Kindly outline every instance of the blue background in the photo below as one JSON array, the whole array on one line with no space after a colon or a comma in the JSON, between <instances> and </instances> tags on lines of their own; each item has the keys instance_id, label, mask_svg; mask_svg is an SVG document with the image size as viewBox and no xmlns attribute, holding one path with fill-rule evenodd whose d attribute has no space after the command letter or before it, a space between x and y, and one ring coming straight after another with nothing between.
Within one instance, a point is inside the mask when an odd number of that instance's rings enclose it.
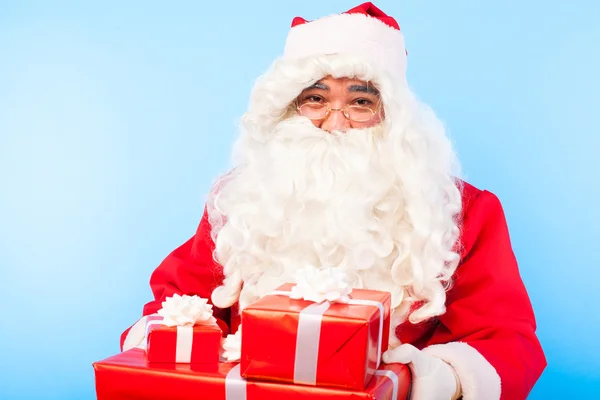
<instances>
[{"instance_id":1,"label":"blue background","mask_svg":"<svg viewBox=\"0 0 600 400\"><path fill-rule=\"evenodd\" d=\"M142 305L152 297L147 283L151 272L168 253L194 233L210 182L229 165L230 146L237 133L236 122L246 107L252 83L281 52L291 19L298 14L312 19L352 8L358 1L226 2L204 5L194 1L110 2L0 1L0 284L3 303L0 330L0 399L94 399L93 363L118 351L119 334L139 317ZM379 1L377 5L399 20L406 37L409 54L409 79L416 93L436 110L449 129L471 184L494 191L503 201L522 273L537 314L540 337L550 364L530 397L534 399L559 398L562 393L578 399L600 397L599 301L600 171L597 155L600 144L600 54L600 4L596 1Z\"/></svg>"}]
</instances>

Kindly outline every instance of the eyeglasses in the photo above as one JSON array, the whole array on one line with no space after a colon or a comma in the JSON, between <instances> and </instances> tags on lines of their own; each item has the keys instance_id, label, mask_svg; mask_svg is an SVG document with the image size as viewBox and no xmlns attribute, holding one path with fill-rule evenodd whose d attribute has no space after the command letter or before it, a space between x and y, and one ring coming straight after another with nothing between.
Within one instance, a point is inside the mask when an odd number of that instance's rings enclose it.
<instances>
[{"instance_id":1,"label":"eyeglasses","mask_svg":"<svg viewBox=\"0 0 600 400\"><path fill-rule=\"evenodd\" d=\"M371 108L362 106L348 105L343 108L331 108L328 103L320 103L308 102L297 106L299 114L308 118L311 120L321 120L327 118L332 111L341 111L344 117L353 122L366 122L372 119L380 109L377 107Z\"/></svg>"}]
</instances>

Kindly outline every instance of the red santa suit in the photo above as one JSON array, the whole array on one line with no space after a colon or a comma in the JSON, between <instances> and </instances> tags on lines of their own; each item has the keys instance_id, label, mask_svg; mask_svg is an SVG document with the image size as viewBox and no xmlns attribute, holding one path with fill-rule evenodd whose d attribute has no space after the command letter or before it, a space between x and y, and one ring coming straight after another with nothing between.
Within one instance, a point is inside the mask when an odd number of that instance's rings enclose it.
<instances>
[{"instance_id":1,"label":"red santa suit","mask_svg":"<svg viewBox=\"0 0 600 400\"><path fill-rule=\"evenodd\" d=\"M463 208L461 240L462 247L460 264L455 273L453 286L447 293L446 312L440 316L416 325L406 322L396 327L396 334L401 341L427 351L450 363L460 377L463 390L479 393L485 398L497 398L496 393L506 400L525 399L546 366L544 354L535 333L536 322L529 298L520 276L516 260L512 250L507 226L502 207L497 197L490 192L479 190L466 183L463 188ZM213 290L223 283L223 269L213 259L214 244L210 235L210 225L205 213L194 236L170 254L153 273L150 282L155 299L144 306L143 315L155 314L161 307L161 302L176 293L210 298ZM214 314L225 333L234 332L241 321L236 309L215 309ZM121 348L125 344L130 329L121 335Z\"/></svg>"}]
</instances>

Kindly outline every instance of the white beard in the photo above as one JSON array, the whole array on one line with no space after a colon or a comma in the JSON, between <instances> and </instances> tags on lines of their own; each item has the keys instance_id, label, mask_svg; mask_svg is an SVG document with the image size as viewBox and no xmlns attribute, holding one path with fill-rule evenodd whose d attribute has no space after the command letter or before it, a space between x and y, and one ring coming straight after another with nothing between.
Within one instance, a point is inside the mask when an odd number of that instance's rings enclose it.
<instances>
[{"instance_id":1,"label":"white beard","mask_svg":"<svg viewBox=\"0 0 600 400\"><path fill-rule=\"evenodd\" d=\"M224 268L227 282L213 293L213 302L220 307L229 306L238 300L241 308L292 279L294 271L305 265L337 267L348 273L353 287L388 291L392 293L392 307L399 309L402 303L402 319L412 301L419 300L414 285L426 295L432 294L423 281L436 279L441 265L428 272L419 270L425 262L422 254L415 254L414 250L423 251L423 241L414 242L411 219L406 211L411 202L403 192L402 180L394 167L398 155L389 149L383 126L331 134L315 127L304 117L292 117L279 123L266 144L249 139L239 148L242 157L239 167L219 182L213 200L209 202L209 215L216 247L215 257Z\"/></svg>"}]
</instances>

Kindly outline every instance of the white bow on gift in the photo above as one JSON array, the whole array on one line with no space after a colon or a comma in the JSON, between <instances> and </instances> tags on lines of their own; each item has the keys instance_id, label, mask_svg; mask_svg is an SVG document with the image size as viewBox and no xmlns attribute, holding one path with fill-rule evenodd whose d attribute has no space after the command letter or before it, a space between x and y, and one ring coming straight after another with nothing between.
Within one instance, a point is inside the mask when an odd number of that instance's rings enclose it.
<instances>
[{"instance_id":1,"label":"white bow on gift","mask_svg":"<svg viewBox=\"0 0 600 400\"><path fill-rule=\"evenodd\" d=\"M348 303L350 299L348 295L352 292L352 288L350 284L348 275L337 268L325 267L319 268L309 265L297 271L294 276L297 284L291 289L290 298L295 299L301 299L317 303L321 303L325 301L332 303Z\"/></svg>"},{"instance_id":2,"label":"white bow on gift","mask_svg":"<svg viewBox=\"0 0 600 400\"><path fill-rule=\"evenodd\" d=\"M161 317L149 317L146 326L146 341L151 330L161 325L172 327L176 327L177 330L175 362L179 363L189 363L191 359L194 330L194 325L216 325L217 323L213 315L212 305L208 303L208 299L202 298L196 295L191 296L175 294L171 297L167 297L162 304L162 308L156 313Z\"/></svg>"},{"instance_id":3,"label":"white bow on gift","mask_svg":"<svg viewBox=\"0 0 600 400\"><path fill-rule=\"evenodd\" d=\"M208 304L208 299L194 295L192 296L175 294L171 297L169 297L162 303L162 307L157 314L163 317L162 324L168 326L189 326L215 324L216 320L213 316L212 304Z\"/></svg>"}]
</instances>

